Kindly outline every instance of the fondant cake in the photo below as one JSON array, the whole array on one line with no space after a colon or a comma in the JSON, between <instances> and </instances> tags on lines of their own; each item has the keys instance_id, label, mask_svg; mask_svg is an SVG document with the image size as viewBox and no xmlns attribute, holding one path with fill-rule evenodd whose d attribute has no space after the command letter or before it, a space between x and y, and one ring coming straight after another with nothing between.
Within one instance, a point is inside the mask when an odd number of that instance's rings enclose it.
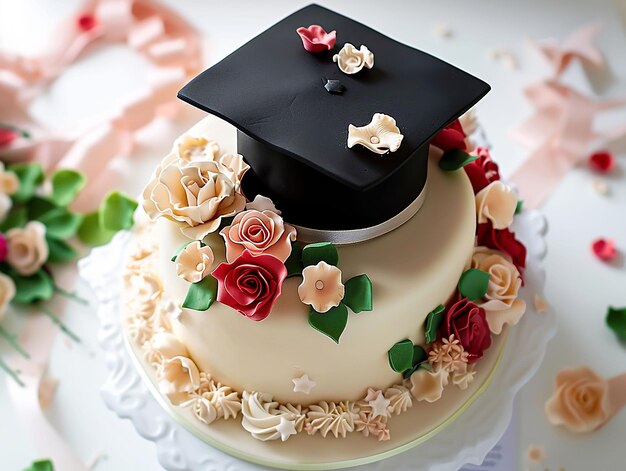
<instances>
[{"instance_id":1,"label":"fondant cake","mask_svg":"<svg viewBox=\"0 0 626 471\"><path fill-rule=\"evenodd\" d=\"M525 248L508 228L520 206L513 191L503 183L488 150L470 141L476 122L469 109L490 89L484 82L432 56L395 41L359 23L313 4L287 17L190 82L178 96L211 114L178 139L156 170L141 198L147 222L139 226L125 274L125 329L142 368L171 407L185 411L207 430L223 421L232 421L258 441L288 441L292 436L342 438L355 435L387 441L394 435L393 419L419 405L438 411L413 427L436 426L455 413L489 376L497 354L485 354L502 343L495 338L524 315L525 305L517 296L523 282ZM454 399L447 406L434 408L443 395Z\"/></svg>"}]
</instances>

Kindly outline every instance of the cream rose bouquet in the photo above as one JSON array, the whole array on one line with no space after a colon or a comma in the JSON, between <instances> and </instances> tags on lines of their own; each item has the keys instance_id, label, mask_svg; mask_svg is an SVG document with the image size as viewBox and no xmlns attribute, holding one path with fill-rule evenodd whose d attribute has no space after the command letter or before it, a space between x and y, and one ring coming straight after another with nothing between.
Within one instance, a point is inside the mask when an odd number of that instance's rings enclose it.
<instances>
[{"instance_id":1,"label":"cream rose bouquet","mask_svg":"<svg viewBox=\"0 0 626 471\"><path fill-rule=\"evenodd\" d=\"M112 192L105 199L98 210L89 214L79 214L71 210L71 204L87 182L83 175L72 170L59 169L47 179L42 166L37 163L17 165L6 167L0 161L0 336L10 343L23 356L29 356L19 344L15 336L5 330L1 325L10 304L27 306L38 309L48 315L70 337L79 340L45 305L56 294L64 295L80 302L86 302L55 284L53 267L57 264L70 262L77 258L82 245L100 245L109 241L117 231L131 228L137 203L119 192ZM0 359L0 367L19 382L19 376Z\"/></svg>"}]
</instances>

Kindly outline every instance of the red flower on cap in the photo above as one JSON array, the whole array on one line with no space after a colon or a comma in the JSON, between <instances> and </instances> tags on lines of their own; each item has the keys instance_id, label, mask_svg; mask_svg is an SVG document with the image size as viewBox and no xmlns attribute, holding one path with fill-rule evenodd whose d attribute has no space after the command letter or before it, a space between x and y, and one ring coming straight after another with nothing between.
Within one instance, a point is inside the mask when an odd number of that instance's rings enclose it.
<instances>
[{"instance_id":1,"label":"red flower on cap","mask_svg":"<svg viewBox=\"0 0 626 471\"><path fill-rule=\"evenodd\" d=\"M609 173L613 171L615 167L615 159L613 155L608 151L599 151L592 154L589 158L588 162L591 167L595 170L601 173Z\"/></svg>"},{"instance_id":2,"label":"red flower on cap","mask_svg":"<svg viewBox=\"0 0 626 471\"><path fill-rule=\"evenodd\" d=\"M222 263L213 271L213 275L218 281L217 301L234 309L252 320L261 321L269 315L272 307L281 292L282 284L287 275L287 269L281 260L269 254L263 254L255 256L246 250L231 263Z\"/></svg>"},{"instance_id":3,"label":"red flower on cap","mask_svg":"<svg viewBox=\"0 0 626 471\"><path fill-rule=\"evenodd\" d=\"M458 339L465 351L469 353L468 363L472 363L481 358L485 350L490 347L492 341L491 334L484 309L470 302L467 298L463 298L448 308L441 325L440 332L443 338L448 338L453 335Z\"/></svg>"},{"instance_id":4,"label":"red flower on cap","mask_svg":"<svg viewBox=\"0 0 626 471\"><path fill-rule=\"evenodd\" d=\"M526 265L526 257L527 253L526 248L522 243L515 238L515 234L508 229L498 230L494 229L490 221L477 226L477 246L483 246L500 251L510 256L514 265L517 267L521 274Z\"/></svg>"},{"instance_id":5,"label":"red flower on cap","mask_svg":"<svg viewBox=\"0 0 626 471\"><path fill-rule=\"evenodd\" d=\"M479 158L464 167L464 168L470 180L475 194L476 194L494 181L500 180L499 169L497 163L492 160L488 149L484 147L478 147L475 153Z\"/></svg>"},{"instance_id":6,"label":"red flower on cap","mask_svg":"<svg viewBox=\"0 0 626 471\"><path fill-rule=\"evenodd\" d=\"M333 49L336 41L336 31L332 31L328 34L324 29L324 28L318 25L312 25L307 28L303 27L299 27L296 31L301 38L305 49L309 52L315 53Z\"/></svg>"},{"instance_id":7,"label":"red flower on cap","mask_svg":"<svg viewBox=\"0 0 626 471\"><path fill-rule=\"evenodd\" d=\"M614 242L612 239L600 238L595 240L592 244L592 250L596 257L605 262L610 262L614 260L617 256L617 250Z\"/></svg>"},{"instance_id":8,"label":"red flower on cap","mask_svg":"<svg viewBox=\"0 0 626 471\"><path fill-rule=\"evenodd\" d=\"M19 134L15 131L11 129L4 128L0 128L0 148L8 146L19 137Z\"/></svg>"},{"instance_id":9,"label":"red flower on cap","mask_svg":"<svg viewBox=\"0 0 626 471\"><path fill-rule=\"evenodd\" d=\"M464 151L467 149L465 141L466 135L458 118L443 129L431 140L431 144L445 151L452 149L460 149Z\"/></svg>"}]
</instances>

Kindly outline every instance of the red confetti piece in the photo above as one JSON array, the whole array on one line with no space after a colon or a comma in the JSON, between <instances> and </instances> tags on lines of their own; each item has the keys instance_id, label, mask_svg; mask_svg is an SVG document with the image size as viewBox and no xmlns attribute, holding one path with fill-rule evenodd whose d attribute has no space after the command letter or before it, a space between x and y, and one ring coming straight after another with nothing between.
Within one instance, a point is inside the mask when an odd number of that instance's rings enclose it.
<instances>
[{"instance_id":1,"label":"red confetti piece","mask_svg":"<svg viewBox=\"0 0 626 471\"><path fill-rule=\"evenodd\" d=\"M13 130L4 128L0 128L0 147L4 147L8 146L19 137L19 134Z\"/></svg>"},{"instance_id":2,"label":"red confetti piece","mask_svg":"<svg viewBox=\"0 0 626 471\"><path fill-rule=\"evenodd\" d=\"M617 250L614 241L610 239L600 238L595 240L592 244L592 250L596 257L605 262L610 262L614 260L617 256Z\"/></svg>"},{"instance_id":3,"label":"red confetti piece","mask_svg":"<svg viewBox=\"0 0 626 471\"><path fill-rule=\"evenodd\" d=\"M593 153L590 157L588 161L591 168L601 173L609 173L613 171L615 167L615 157L608 151L604 150Z\"/></svg>"},{"instance_id":4,"label":"red confetti piece","mask_svg":"<svg viewBox=\"0 0 626 471\"><path fill-rule=\"evenodd\" d=\"M83 14L77 18L77 25L80 30L86 32L93 30L97 25L96 19L95 19L94 15L90 14Z\"/></svg>"}]
</instances>

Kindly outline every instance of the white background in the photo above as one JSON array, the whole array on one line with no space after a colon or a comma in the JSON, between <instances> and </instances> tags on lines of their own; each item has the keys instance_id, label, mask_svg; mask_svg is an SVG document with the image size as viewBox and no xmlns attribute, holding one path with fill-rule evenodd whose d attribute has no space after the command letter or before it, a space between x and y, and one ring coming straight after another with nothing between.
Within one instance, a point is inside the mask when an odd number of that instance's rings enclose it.
<instances>
[{"instance_id":1,"label":"white background","mask_svg":"<svg viewBox=\"0 0 626 471\"><path fill-rule=\"evenodd\" d=\"M528 152L506 136L509 129L532 113L522 94L522 87L549 76L547 64L528 43L528 38L560 37L591 20L601 19L606 26L598 42L608 61L610 73L589 78L577 64L565 75L565 81L586 93L604 97L626 96L626 41L623 15L626 5L597 0L457 1L346 0L319 2L363 22L400 41L425 50L486 80L494 89L478 106L478 114L493 146L493 152L506 176L526 158ZM592 181L598 177L585 167L575 169L566 177L544 208L550 224L549 242L547 296L559 315L559 331L538 374L523 391L519 403L519 469L524 469L525 452L530 443L544 446L548 456L546 467L555 470L624 470L625 464L626 411L596 433L579 437L551 427L543 415L543 404L550 395L555 374L560 368L588 364L606 377L626 371L626 350L603 323L607 304L626 305L626 270L624 257L611 266L596 261L590 251L590 241L599 236L612 237L626 254L626 139L613 145L621 167L608 180L612 195L605 197L593 192ZM49 410L50 420L86 462L99 455L105 455L97 470L159 470L153 446L139 437L129 424L105 409L97 392L107 372L96 340L97 322L92 309L70 304L64 314L66 322L84 339L80 348L59 335L52 355L49 373L59 380L58 392ZM67 71L35 105L34 112L49 126L62 130L92 120L94 115L113 111L120 97L142 88L146 65L123 46L100 50ZM304 1L173 1L167 1L206 34L207 63L214 63L285 15L308 3ZM37 0L0 0L0 49L24 53L35 51L46 41L56 22L75 11L79 1ZM129 159L129 177L119 185L132 194L138 194L155 164L169 148L174 137L203 115L189 109L175 124L158 123L141 134L136 152ZM4 378L0 378L0 470L19 470L39 455L8 404ZM489 52L495 48L506 48L517 56L520 67L514 71L493 60ZM608 113L598 120L598 129L626 121L626 111ZM21 313L11 313L5 327L18 330ZM454 35L446 40L436 33L439 24L449 27Z\"/></svg>"}]
</instances>

